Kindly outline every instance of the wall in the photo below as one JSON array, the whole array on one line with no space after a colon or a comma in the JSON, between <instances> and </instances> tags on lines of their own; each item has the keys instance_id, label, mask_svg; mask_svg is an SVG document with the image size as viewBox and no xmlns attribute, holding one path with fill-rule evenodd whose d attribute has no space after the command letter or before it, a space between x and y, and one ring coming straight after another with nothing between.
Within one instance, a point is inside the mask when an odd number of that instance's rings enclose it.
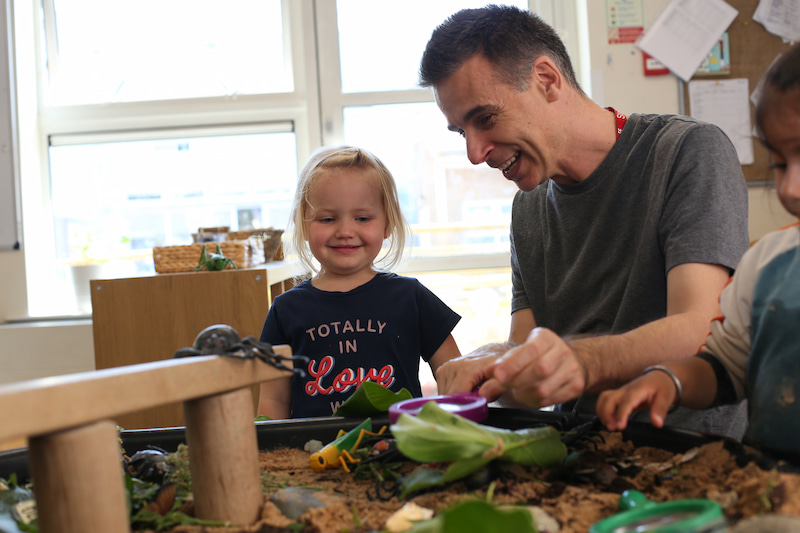
<instances>
[{"instance_id":1,"label":"wall","mask_svg":"<svg viewBox=\"0 0 800 533\"><path fill-rule=\"evenodd\" d=\"M587 4L593 95L601 105L610 105L625 113L638 112L677 113L679 108L679 89L677 79L671 76L645 78L642 74L641 52L633 45L607 45L605 15L605 2L590 0ZM30 324L0 324L0 384L9 382L94 369L93 338L90 320L65 322L41 322ZM23 251L0 252L0 322L27 314ZM750 187L750 234L753 241L767 232L784 226L794 221L779 204L772 188ZM668 0L644 0L646 25L654 20ZM22 159L21 164L23 180L36 180L35 172L25 173L25 168L37 168L38 162Z\"/></svg>"},{"instance_id":2,"label":"wall","mask_svg":"<svg viewBox=\"0 0 800 533\"><path fill-rule=\"evenodd\" d=\"M605 2L587 1L587 17L589 26L593 99L601 105L614 107L625 114L634 112L655 113L678 113L680 109L679 95L680 91L679 80L673 75L646 77L642 74L642 54L634 44L609 45L606 36ZM768 186L750 185L749 190L749 229L751 241L756 240L768 232L783 227L796 221L779 203L774 188ZM656 18L669 0L644 0L646 29Z\"/></svg>"}]
</instances>

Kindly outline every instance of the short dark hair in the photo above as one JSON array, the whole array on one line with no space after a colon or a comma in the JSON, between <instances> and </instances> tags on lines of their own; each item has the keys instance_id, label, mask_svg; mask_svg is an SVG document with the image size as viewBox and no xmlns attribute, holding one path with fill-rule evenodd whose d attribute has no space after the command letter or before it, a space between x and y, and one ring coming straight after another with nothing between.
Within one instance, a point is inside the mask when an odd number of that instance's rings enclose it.
<instances>
[{"instance_id":1,"label":"short dark hair","mask_svg":"<svg viewBox=\"0 0 800 533\"><path fill-rule=\"evenodd\" d=\"M527 90L529 77L536 59L541 56L546 56L553 60L569 84L582 93L565 46L555 30L534 13L511 6L492 5L477 9L464 9L452 15L434 30L423 54L419 74L419 82L422 87L432 87L447 79L470 58L480 53L496 66L499 73L508 84L520 91Z\"/></svg>"},{"instance_id":2,"label":"short dark hair","mask_svg":"<svg viewBox=\"0 0 800 533\"><path fill-rule=\"evenodd\" d=\"M794 89L800 89L800 42L783 54L775 61L764 76L762 87L762 92L755 109L756 132L759 139L765 140L763 133L763 122L767 107L771 104L771 99L775 93L784 93Z\"/></svg>"}]
</instances>

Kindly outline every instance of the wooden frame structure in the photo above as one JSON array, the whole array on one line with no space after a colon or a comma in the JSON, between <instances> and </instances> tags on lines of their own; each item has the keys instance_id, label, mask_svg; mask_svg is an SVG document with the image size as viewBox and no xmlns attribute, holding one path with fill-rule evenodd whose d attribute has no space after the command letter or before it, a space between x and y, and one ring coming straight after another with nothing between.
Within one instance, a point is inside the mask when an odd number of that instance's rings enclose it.
<instances>
[{"instance_id":1,"label":"wooden frame structure","mask_svg":"<svg viewBox=\"0 0 800 533\"><path fill-rule=\"evenodd\" d=\"M114 418L119 415L174 402L183 402L196 517L247 525L256 521L263 502L258 465L258 452L251 385L291 375L260 360L221 356L201 356L132 365L16 383L0 386L0 440L18 437L28 437L31 475L35 479L39 529L43 533L130 532L130 523L117 428ZM276 354L291 356L290 346L275 346Z\"/></svg>"}]
</instances>

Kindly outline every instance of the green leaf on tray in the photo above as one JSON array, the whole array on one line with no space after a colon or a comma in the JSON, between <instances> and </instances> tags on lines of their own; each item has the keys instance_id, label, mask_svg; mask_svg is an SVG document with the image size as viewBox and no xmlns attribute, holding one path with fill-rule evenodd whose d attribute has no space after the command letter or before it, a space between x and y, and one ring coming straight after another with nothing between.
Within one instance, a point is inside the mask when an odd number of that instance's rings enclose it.
<instances>
[{"instance_id":1,"label":"green leaf on tray","mask_svg":"<svg viewBox=\"0 0 800 533\"><path fill-rule=\"evenodd\" d=\"M514 431L477 424L442 408L435 402L427 402L416 417L402 414L390 429L396 440L398 449L408 458L422 463L439 462L450 463L444 472L430 471L410 476L404 481L401 497L413 492L460 479L478 470L495 459L514 462L527 466L551 467L566 456L566 447L561 441L559 432L551 426L518 430Z\"/></svg>"},{"instance_id":2,"label":"green leaf on tray","mask_svg":"<svg viewBox=\"0 0 800 533\"><path fill-rule=\"evenodd\" d=\"M526 508L509 508L499 509L488 503L478 500L463 503L439 513L433 520L416 523L409 533L503 533L512 531L516 533L535 533L536 531L531 514Z\"/></svg>"},{"instance_id":3,"label":"green leaf on tray","mask_svg":"<svg viewBox=\"0 0 800 533\"><path fill-rule=\"evenodd\" d=\"M367 416L378 413L383 413L387 412L390 406L395 403L412 398L412 394L405 387L396 393L374 382L368 381L364 381L348 399L344 401L334 414L336 416L345 416L350 417L363 416Z\"/></svg>"}]
</instances>

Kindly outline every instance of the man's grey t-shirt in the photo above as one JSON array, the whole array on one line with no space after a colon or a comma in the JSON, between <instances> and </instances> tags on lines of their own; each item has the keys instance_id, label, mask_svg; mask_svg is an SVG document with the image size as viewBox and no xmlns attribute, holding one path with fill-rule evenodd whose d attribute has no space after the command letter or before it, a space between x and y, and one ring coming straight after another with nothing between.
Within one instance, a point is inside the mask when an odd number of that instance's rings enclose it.
<instances>
[{"instance_id":1,"label":"man's grey t-shirt","mask_svg":"<svg viewBox=\"0 0 800 533\"><path fill-rule=\"evenodd\" d=\"M666 277L670 269L684 263L720 264L733 270L749 244L747 221L747 189L733 144L718 127L684 116L631 114L617 142L601 165L582 183L564 186L549 180L530 192L518 192L512 205L511 252L513 290L512 312L531 307L538 326L547 327L562 336L621 333L666 316L667 294ZM667 418L670 425L740 437L744 430L744 405L697 412L680 409Z\"/></svg>"}]
</instances>

